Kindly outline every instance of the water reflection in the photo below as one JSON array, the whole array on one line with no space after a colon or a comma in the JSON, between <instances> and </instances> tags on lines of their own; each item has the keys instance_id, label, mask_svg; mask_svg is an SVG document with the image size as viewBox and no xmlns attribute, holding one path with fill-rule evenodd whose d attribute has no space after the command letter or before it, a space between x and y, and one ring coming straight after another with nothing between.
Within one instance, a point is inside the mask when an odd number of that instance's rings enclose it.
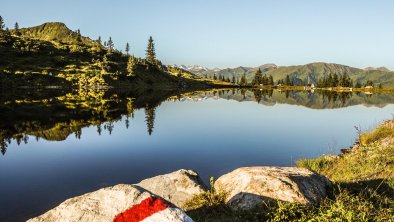
<instances>
[{"instance_id":1,"label":"water reflection","mask_svg":"<svg viewBox=\"0 0 394 222\"><path fill-rule=\"evenodd\" d=\"M147 133L151 136L154 131L156 108L164 101L179 101L191 99L196 101L209 98L220 98L242 102L253 101L263 105L272 106L276 104L284 104L299 105L315 109L327 109L338 108L356 105L375 106L382 107L388 104L394 103L394 94L373 94L345 92L319 91L286 91L263 89L232 89L192 92L181 94L169 91L163 91L125 92L107 91L96 89L88 89L68 92L56 92L52 91L46 92L23 93L27 96L3 94L0 101L0 115L2 120L0 124L0 151L4 156L10 143L14 140L17 144L28 143L31 136L37 140L41 138L50 141L62 141L72 134L79 140L82 135L82 128L89 126L96 126L98 136L106 131L111 135L114 129L115 123L121 120L125 115L125 125L128 129L134 116L135 110L144 109Z\"/></svg>"}]
</instances>

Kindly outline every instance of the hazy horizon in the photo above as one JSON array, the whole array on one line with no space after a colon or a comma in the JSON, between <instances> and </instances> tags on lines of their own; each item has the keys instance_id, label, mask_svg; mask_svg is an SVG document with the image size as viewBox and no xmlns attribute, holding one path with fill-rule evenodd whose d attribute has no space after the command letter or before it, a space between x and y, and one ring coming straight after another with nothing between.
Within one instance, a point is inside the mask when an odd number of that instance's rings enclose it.
<instances>
[{"instance_id":1,"label":"hazy horizon","mask_svg":"<svg viewBox=\"0 0 394 222\"><path fill-rule=\"evenodd\" d=\"M144 56L147 39L151 34L155 39L158 58L166 64L199 65L211 68L223 68L243 66L254 67L264 64L271 63L281 66L309 64L315 62L337 63L363 69L367 67L386 67L394 71L394 45L392 41L394 34L392 27L394 2L388 1L348 1L312 2L304 0L295 2L290 0L276 1L258 1L252 0L242 1L201 1L197 2L174 0L164 2L151 0L145 1L122 1L112 2L87 0L82 2L74 0L66 2L52 1L4 0L0 11L7 27L12 28L17 21L21 27L37 26L45 22L63 22L72 30L80 29L83 35L95 39L100 35L104 42L111 36L117 49L124 51L126 42L130 42L132 53L137 56Z\"/></svg>"}]
</instances>

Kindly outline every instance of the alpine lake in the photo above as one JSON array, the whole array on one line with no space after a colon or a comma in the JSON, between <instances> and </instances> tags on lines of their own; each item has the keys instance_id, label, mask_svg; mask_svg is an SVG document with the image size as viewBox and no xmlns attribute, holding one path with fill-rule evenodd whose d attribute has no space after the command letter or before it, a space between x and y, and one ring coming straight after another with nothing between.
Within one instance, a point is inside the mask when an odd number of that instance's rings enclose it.
<instances>
[{"instance_id":1,"label":"alpine lake","mask_svg":"<svg viewBox=\"0 0 394 222\"><path fill-rule=\"evenodd\" d=\"M196 170L207 184L211 176L217 177L241 166L294 166L297 159L315 157L325 154L338 154L342 148L347 148L353 145L357 136L357 130L368 131L384 120L394 118L394 94L353 92L341 93L325 91L293 91L238 89L224 89L183 93L147 91L142 93L120 92L113 90L81 90L65 91L54 89L47 89L30 93L22 92L1 93L0 102L0 221L22 221L41 214L69 198L104 187L122 183L137 183L143 179L183 168Z\"/></svg>"}]
</instances>

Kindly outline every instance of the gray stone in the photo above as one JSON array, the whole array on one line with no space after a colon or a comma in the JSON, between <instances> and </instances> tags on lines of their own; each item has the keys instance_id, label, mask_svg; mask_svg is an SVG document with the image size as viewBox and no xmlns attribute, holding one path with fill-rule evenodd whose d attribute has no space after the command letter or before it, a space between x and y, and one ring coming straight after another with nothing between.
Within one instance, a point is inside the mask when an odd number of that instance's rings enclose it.
<instances>
[{"instance_id":1,"label":"gray stone","mask_svg":"<svg viewBox=\"0 0 394 222\"><path fill-rule=\"evenodd\" d=\"M104 188L99 190L66 200L58 206L40 216L28 220L28 222L50 222L54 221L59 222L104 222L113 221L117 215L146 199L153 196L151 193L137 186L121 184L115 186ZM180 221L193 222L180 208L171 207L154 214L143 220L144 221L182 222Z\"/></svg>"},{"instance_id":2,"label":"gray stone","mask_svg":"<svg viewBox=\"0 0 394 222\"><path fill-rule=\"evenodd\" d=\"M296 202L304 204L316 204L327 195L327 187L331 184L329 180L323 176L303 168L291 167L244 167L235 170L218 178L214 185L216 190L225 191L228 195L226 201L227 204L236 209L250 209L261 205L266 201L274 201L279 200L289 202Z\"/></svg>"},{"instance_id":3,"label":"gray stone","mask_svg":"<svg viewBox=\"0 0 394 222\"><path fill-rule=\"evenodd\" d=\"M159 196L181 208L183 207L183 205L195 195L206 191L206 187L197 173L192 170L188 170L182 169L177 171L167 174L156 176L142 181L136 185L140 186L145 189Z\"/></svg>"}]
</instances>

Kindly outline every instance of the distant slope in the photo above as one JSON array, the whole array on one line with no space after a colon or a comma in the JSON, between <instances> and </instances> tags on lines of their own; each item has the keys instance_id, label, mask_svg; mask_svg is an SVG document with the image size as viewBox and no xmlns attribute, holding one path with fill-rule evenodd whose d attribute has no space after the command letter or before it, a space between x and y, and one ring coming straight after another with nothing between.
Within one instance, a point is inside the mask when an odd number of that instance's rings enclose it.
<instances>
[{"instance_id":1,"label":"distant slope","mask_svg":"<svg viewBox=\"0 0 394 222\"><path fill-rule=\"evenodd\" d=\"M26 37L33 38L46 41L53 41L62 44L75 44L78 35L80 35L80 42L79 44L87 46L94 47L94 46L104 48L101 44L96 41L94 41L87 37L82 36L75 31L70 30L64 23L58 22L49 22L38 26L26 28L22 28L18 30L22 37ZM16 34L18 32L15 30L11 30L12 34Z\"/></svg>"},{"instance_id":2,"label":"distant slope","mask_svg":"<svg viewBox=\"0 0 394 222\"><path fill-rule=\"evenodd\" d=\"M210 70L203 72L202 72L197 75L203 76L207 75L209 77L213 77L214 75L218 76L220 75L225 77L225 78L229 77L230 79L234 76L236 78L241 78L244 74L246 75L248 80L252 80L254 76L254 74L257 70L259 68L264 72L266 72L272 69L276 69L278 67L274 64L266 64L256 67L244 67L240 66L235 68L231 68Z\"/></svg>"},{"instance_id":3,"label":"distant slope","mask_svg":"<svg viewBox=\"0 0 394 222\"><path fill-rule=\"evenodd\" d=\"M375 68L361 69L339 64L318 62L320 63L312 63L304 65L290 66L277 66L272 64L268 64L253 68L245 67L229 68L214 72L204 72L199 75L206 75L211 78L214 75L221 75L232 78L232 75L239 79L244 73L250 82L254 77L254 73L260 67L264 74L272 75L275 82L281 79L285 79L288 74L293 82L300 85L305 84L309 78L310 83L315 83L321 78L330 74L336 73L340 76L345 73L351 77L354 82L364 83L368 80L372 80L376 85L381 83L384 87L394 87L394 72L387 69L379 68Z\"/></svg>"}]
</instances>

